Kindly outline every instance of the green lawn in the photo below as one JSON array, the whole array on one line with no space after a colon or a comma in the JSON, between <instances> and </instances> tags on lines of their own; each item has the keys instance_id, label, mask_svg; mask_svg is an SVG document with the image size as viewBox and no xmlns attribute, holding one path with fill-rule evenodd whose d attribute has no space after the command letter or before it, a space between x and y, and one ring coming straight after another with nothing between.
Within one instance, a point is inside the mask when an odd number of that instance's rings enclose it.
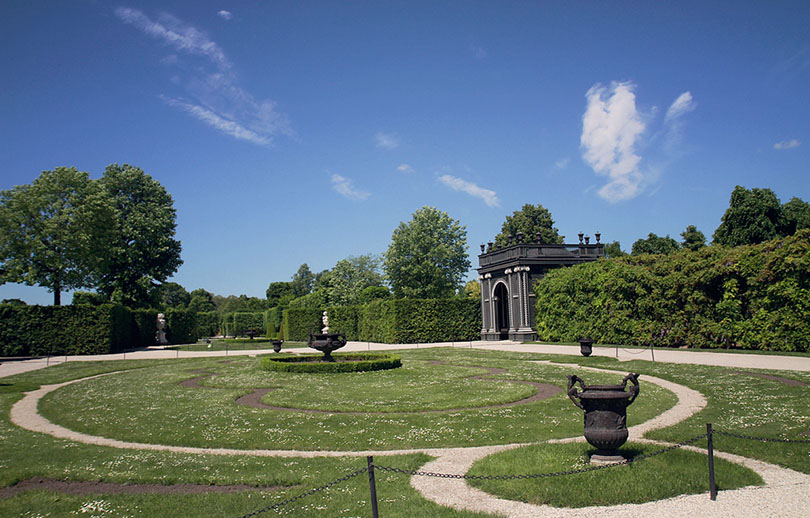
<instances>
[{"instance_id":1,"label":"green lawn","mask_svg":"<svg viewBox=\"0 0 810 518\"><path fill-rule=\"evenodd\" d=\"M644 421L675 404L674 395L643 381L647 373L701 390L710 402L706 410L680 425L650 434L652 438L678 441L704 433L707 420L720 429L777 437L806 439L810 409L807 387L790 387L781 382L749 376L732 369L633 362L620 363L608 358L563 357L445 348L401 351L404 368L371 373L307 375L260 371L256 357L150 361L72 362L0 380L0 489L33 477L129 484L246 484L258 489L228 494L97 494L80 496L48 491L28 491L0 500L0 516L239 516L332 481L365 466L365 458L258 458L247 456L215 456L113 449L71 442L20 429L8 422L9 407L29 389L104 372L122 372L70 385L51 394L39 405L42 413L68 428L124 440L207 447L350 450L483 445L534 441L582 434L582 414L562 392L544 401L506 408L469 408L521 399L534 389L502 380L512 379L554 384L563 389L571 368L537 364L529 360L547 360L617 369L617 374L578 373L589 383L617 383L627 371L641 372L642 393L629 410L629 425ZM370 516L367 475L363 475L287 506L282 514L294 516ZM377 472L381 516L478 517L486 515L453 511L426 501L410 487L408 476L387 472ZM808 444L765 444L716 436L717 449L766 460L808 472ZM672 452L654 458L668 465L682 465L682 483L675 480L675 493L706 490L703 474L694 489L688 486L689 468L705 473L705 456ZM234 399L259 387L275 388L264 397L265 404L325 410L336 413L310 413L257 409L234 404ZM376 458L376 464L418 470L429 457L414 454ZM513 466L516 471L535 474L551 467L532 460L536 452L521 449L528 464ZM180 387L181 380L196 377L197 370L219 373L202 381L212 388ZM630 468L613 468L596 472L610 481L627 474L613 470L637 470L650 459ZM479 380L468 376L487 374L480 366L503 368L507 372ZM748 483L745 472L738 483L723 475L720 489ZM810 374L774 372L780 376L810 383ZM510 466L496 455L484 461Z\"/></svg>"}]
</instances>

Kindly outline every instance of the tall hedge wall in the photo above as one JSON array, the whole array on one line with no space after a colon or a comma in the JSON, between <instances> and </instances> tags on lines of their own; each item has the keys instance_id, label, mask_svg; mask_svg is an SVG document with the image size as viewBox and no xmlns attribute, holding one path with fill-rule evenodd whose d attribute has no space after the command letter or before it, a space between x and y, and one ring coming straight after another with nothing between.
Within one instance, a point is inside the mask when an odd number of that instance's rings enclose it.
<instances>
[{"instance_id":1,"label":"tall hedge wall","mask_svg":"<svg viewBox=\"0 0 810 518\"><path fill-rule=\"evenodd\" d=\"M650 344L668 346L712 347L801 351L809 350L810 329L810 230L803 230L793 236L756 245L729 248L717 246L706 247L695 252L687 250L664 256L645 255L606 260L552 271L534 287L537 298L537 329L540 340L574 341L585 334L603 343Z\"/></svg>"},{"instance_id":2,"label":"tall hedge wall","mask_svg":"<svg viewBox=\"0 0 810 518\"><path fill-rule=\"evenodd\" d=\"M310 332L319 332L323 326L321 321L322 311L318 309L302 308L289 308L282 311L282 336L284 340L307 341Z\"/></svg>"},{"instance_id":3,"label":"tall hedge wall","mask_svg":"<svg viewBox=\"0 0 810 518\"><path fill-rule=\"evenodd\" d=\"M211 311L207 312L199 312L196 314L197 328L197 338L216 336L219 332L220 324L219 314L215 311Z\"/></svg>"},{"instance_id":4,"label":"tall hedge wall","mask_svg":"<svg viewBox=\"0 0 810 518\"><path fill-rule=\"evenodd\" d=\"M246 332L250 330L254 330L264 334L266 328L264 312L233 312L225 315L224 319L226 335L237 336L246 336Z\"/></svg>"},{"instance_id":5,"label":"tall hedge wall","mask_svg":"<svg viewBox=\"0 0 810 518\"><path fill-rule=\"evenodd\" d=\"M347 340L359 341L360 333L360 329L359 325L360 317L363 307L361 306L345 306L343 307L331 307L327 309L329 321L330 332L336 332L345 333Z\"/></svg>"},{"instance_id":6,"label":"tall hedge wall","mask_svg":"<svg viewBox=\"0 0 810 518\"><path fill-rule=\"evenodd\" d=\"M266 332L267 337L275 339L280 338L282 318L282 308L278 307L274 307L265 312Z\"/></svg>"},{"instance_id":7,"label":"tall hedge wall","mask_svg":"<svg viewBox=\"0 0 810 518\"><path fill-rule=\"evenodd\" d=\"M129 346L131 334L131 319L126 308L111 305L95 306L19 306L1 305L0 310L0 349L2 356L13 356L77 354L101 354L120 351Z\"/></svg>"},{"instance_id":8,"label":"tall hedge wall","mask_svg":"<svg viewBox=\"0 0 810 518\"><path fill-rule=\"evenodd\" d=\"M417 343L476 340L480 338L481 318L480 301L472 299L429 299L423 300L393 299L375 301L365 306L360 318L360 339L385 343Z\"/></svg>"}]
</instances>

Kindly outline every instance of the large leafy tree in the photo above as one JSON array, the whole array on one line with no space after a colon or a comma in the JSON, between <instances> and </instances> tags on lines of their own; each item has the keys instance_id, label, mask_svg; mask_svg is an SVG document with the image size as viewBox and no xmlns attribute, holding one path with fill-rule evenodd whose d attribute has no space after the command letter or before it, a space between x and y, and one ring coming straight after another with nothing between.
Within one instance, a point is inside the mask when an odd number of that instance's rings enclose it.
<instances>
[{"instance_id":1,"label":"large leafy tree","mask_svg":"<svg viewBox=\"0 0 810 518\"><path fill-rule=\"evenodd\" d=\"M441 298L453 296L471 266L466 250L467 243L466 228L446 213L432 207L423 207L414 213L410 222L402 223L393 231L391 243L384 257L384 268L396 298Z\"/></svg>"},{"instance_id":2,"label":"large leafy tree","mask_svg":"<svg viewBox=\"0 0 810 518\"><path fill-rule=\"evenodd\" d=\"M784 230L786 235L794 235L798 230L810 228L810 204L794 196L790 201L782 205L785 225Z\"/></svg>"},{"instance_id":3,"label":"large leafy tree","mask_svg":"<svg viewBox=\"0 0 810 518\"><path fill-rule=\"evenodd\" d=\"M176 214L171 196L161 184L139 168L129 165L112 164L106 168L104 175L99 181L113 202L116 210L116 230L112 239L108 241L109 251L99 277L99 290L109 296L116 302L135 307L149 304L150 294L156 284L164 281L177 270L182 263L180 257L181 243L174 239L176 226Z\"/></svg>"},{"instance_id":4,"label":"large leafy tree","mask_svg":"<svg viewBox=\"0 0 810 518\"><path fill-rule=\"evenodd\" d=\"M690 225L686 227L685 231L681 233L682 240L682 247L691 250L695 251L705 246L706 246L706 238L703 232L697 229L696 225Z\"/></svg>"},{"instance_id":5,"label":"large leafy tree","mask_svg":"<svg viewBox=\"0 0 810 518\"><path fill-rule=\"evenodd\" d=\"M279 281L270 283L266 291L266 297L268 306L272 308L278 306L283 297L295 297L295 293L292 281L290 282Z\"/></svg>"},{"instance_id":6,"label":"large leafy tree","mask_svg":"<svg viewBox=\"0 0 810 518\"><path fill-rule=\"evenodd\" d=\"M564 236L560 235L558 229L553 226L554 222L549 211L539 204L536 206L526 203L519 211L515 211L512 216L507 216L500 233L495 238L497 246L507 246L510 235L517 235L522 232L527 242L537 242L537 235L540 234L540 242L544 244L562 244Z\"/></svg>"},{"instance_id":7,"label":"large leafy tree","mask_svg":"<svg viewBox=\"0 0 810 518\"><path fill-rule=\"evenodd\" d=\"M165 308L185 309L191 301L191 294L180 284L173 282L165 282L156 289L160 307Z\"/></svg>"},{"instance_id":8,"label":"large leafy tree","mask_svg":"<svg viewBox=\"0 0 810 518\"><path fill-rule=\"evenodd\" d=\"M213 294L202 288L194 289L190 294L190 300L188 304L188 309L197 312L205 312L214 311L217 309L213 299Z\"/></svg>"},{"instance_id":9,"label":"large leafy tree","mask_svg":"<svg viewBox=\"0 0 810 518\"><path fill-rule=\"evenodd\" d=\"M668 235L661 237L651 232L646 239L638 239L632 246L631 255L648 254L668 254L676 251L680 249L679 243Z\"/></svg>"},{"instance_id":10,"label":"large leafy tree","mask_svg":"<svg viewBox=\"0 0 810 518\"><path fill-rule=\"evenodd\" d=\"M629 255L621 249L621 245L619 241L613 241L613 242L605 244L604 248L605 256L608 258L616 258Z\"/></svg>"},{"instance_id":11,"label":"large leafy tree","mask_svg":"<svg viewBox=\"0 0 810 518\"><path fill-rule=\"evenodd\" d=\"M54 305L61 305L61 291L91 286L100 264L108 255L105 246L113 232L113 207L105 193L87 174L74 168L61 167L51 171L45 171L30 185L22 185L0 193L0 273L2 282L16 282L45 287L54 294Z\"/></svg>"},{"instance_id":12,"label":"large leafy tree","mask_svg":"<svg viewBox=\"0 0 810 518\"><path fill-rule=\"evenodd\" d=\"M293 276L291 281L293 292L297 298L298 297L311 293L315 276L306 263L303 263Z\"/></svg>"},{"instance_id":13,"label":"large leafy tree","mask_svg":"<svg viewBox=\"0 0 810 518\"><path fill-rule=\"evenodd\" d=\"M729 206L722 217L720 226L715 230L712 242L727 246L736 246L761 243L784 235L785 220L781 203L773 191L769 189L756 188L750 189L737 185L731 195Z\"/></svg>"},{"instance_id":14,"label":"large leafy tree","mask_svg":"<svg viewBox=\"0 0 810 518\"><path fill-rule=\"evenodd\" d=\"M349 257L341 260L331 269L328 278L328 284L326 288L327 301L329 305L338 306L354 305L361 302L361 295L366 288L383 286L383 277L380 271L380 259L372 255L362 255Z\"/></svg>"}]
</instances>

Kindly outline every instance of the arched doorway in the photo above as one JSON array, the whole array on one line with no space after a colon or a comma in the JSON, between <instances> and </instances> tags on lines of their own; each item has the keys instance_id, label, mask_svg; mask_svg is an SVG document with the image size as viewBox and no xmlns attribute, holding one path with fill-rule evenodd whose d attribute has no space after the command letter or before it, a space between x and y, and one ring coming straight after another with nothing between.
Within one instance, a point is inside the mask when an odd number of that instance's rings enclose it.
<instances>
[{"instance_id":1,"label":"arched doorway","mask_svg":"<svg viewBox=\"0 0 810 518\"><path fill-rule=\"evenodd\" d=\"M505 284L501 283L498 283L495 288L493 295L494 303L495 301L495 330L499 333L501 341L509 338L510 321L509 308L509 295Z\"/></svg>"}]
</instances>

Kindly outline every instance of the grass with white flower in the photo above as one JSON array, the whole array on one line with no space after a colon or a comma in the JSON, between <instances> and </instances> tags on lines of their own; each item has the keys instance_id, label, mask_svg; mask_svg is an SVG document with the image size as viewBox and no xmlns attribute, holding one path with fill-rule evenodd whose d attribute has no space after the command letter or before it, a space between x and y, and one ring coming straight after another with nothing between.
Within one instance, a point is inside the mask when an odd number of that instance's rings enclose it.
<instances>
[{"instance_id":1,"label":"grass with white flower","mask_svg":"<svg viewBox=\"0 0 810 518\"><path fill-rule=\"evenodd\" d=\"M718 428L774 437L801 438L810 427L808 389L742 374L736 369L634 362L620 363L608 358L561 357L463 349L422 349L401 351L404 368L363 374L306 375L260 371L256 358L211 358L190 360L74 362L0 379L0 489L34 477L74 481L99 481L126 484L248 484L257 490L223 494L125 494L73 495L52 491L26 491L0 500L0 516L240 516L329 482L365 466L365 458L281 458L199 455L90 446L20 429L9 422L9 408L26 390L105 372L121 372L63 387L41 402L40 411L50 419L74 430L130 441L207 447L352 450L485 445L535 441L582 434L582 414L561 392L549 399L511 407L479 408L525 398L534 388L504 381L508 379L552 383L563 389L571 369L527 360L547 360L615 369L617 374L577 373L590 384L618 382L629 371L640 372L641 395L628 411L630 425L649 419L675 404L674 395L643 380L646 373L699 389L708 399L707 409L683 423L647 436L676 442L703 433L708 420ZM370 516L368 478L363 475L266 515ZM410 485L407 476L385 472L376 473L381 516L482 517L486 514L453 511L424 500ZM646 498L653 499L686 492L705 491L705 456L675 452L657 456L657 472L676 470L675 488L650 493ZM716 436L714 447L810 472L807 445L770 445ZM235 404L236 398L257 388L275 388L263 398L266 404L333 411L324 414L251 408ZM493 471L499 463L515 473L536 473L550 469L531 450L519 450L527 464L513 464L493 455ZM376 457L377 464L417 470L429 459L423 454ZM627 469L641 470L643 462L633 467L602 470L592 475L609 486L622 481ZM198 376L196 369L219 374L201 381L210 388L180 386L180 381ZM468 376L488 374L477 366L504 368L508 372L476 380ZM738 483L721 473L721 489L751 482L744 473ZM774 372L770 373L810 383L810 374ZM583 444L571 446L569 465L581 457ZM571 485L570 477L562 477L561 486ZM695 489L685 483L697 478ZM481 463L473 469L491 469ZM561 453L563 445L552 446Z\"/></svg>"}]
</instances>

